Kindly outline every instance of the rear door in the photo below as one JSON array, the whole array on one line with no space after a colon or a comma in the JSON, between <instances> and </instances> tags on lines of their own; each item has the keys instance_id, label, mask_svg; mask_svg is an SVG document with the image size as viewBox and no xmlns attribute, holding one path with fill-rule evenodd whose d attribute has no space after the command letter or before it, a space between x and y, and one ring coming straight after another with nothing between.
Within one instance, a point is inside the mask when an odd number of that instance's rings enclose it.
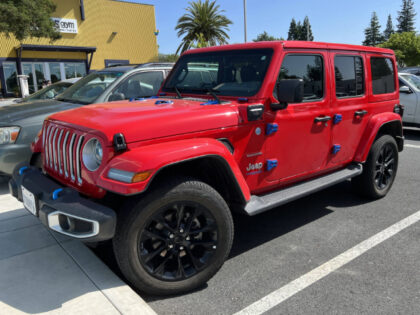
<instances>
[{"instance_id":1,"label":"rear door","mask_svg":"<svg viewBox=\"0 0 420 315\"><path fill-rule=\"evenodd\" d=\"M367 77L365 54L356 52L332 51L330 57L333 75L332 102L332 147L328 164L332 167L352 161L363 132L371 115L371 110L368 105L368 95L366 87Z\"/></svg>"},{"instance_id":2,"label":"rear door","mask_svg":"<svg viewBox=\"0 0 420 315\"><path fill-rule=\"evenodd\" d=\"M266 142L267 159L276 160L278 166L270 170L267 181L286 183L301 179L321 171L325 167L330 147L331 115L330 107L329 82L328 52L323 50L305 51L286 50L278 77L278 81L299 78L304 80L304 99L303 103L290 104L283 110L267 112L265 119L267 124L274 124L278 127L277 131L267 135Z\"/></svg>"},{"instance_id":3,"label":"rear door","mask_svg":"<svg viewBox=\"0 0 420 315\"><path fill-rule=\"evenodd\" d=\"M419 104L419 99L418 95L420 94L414 87L410 85L410 83L404 80L405 76L401 76L403 77L399 79L399 87L407 86L410 90L409 93L400 92L400 105L401 103L404 107L404 111L403 120L405 122L411 122L409 123L415 122L416 110L418 108Z\"/></svg>"}]
</instances>

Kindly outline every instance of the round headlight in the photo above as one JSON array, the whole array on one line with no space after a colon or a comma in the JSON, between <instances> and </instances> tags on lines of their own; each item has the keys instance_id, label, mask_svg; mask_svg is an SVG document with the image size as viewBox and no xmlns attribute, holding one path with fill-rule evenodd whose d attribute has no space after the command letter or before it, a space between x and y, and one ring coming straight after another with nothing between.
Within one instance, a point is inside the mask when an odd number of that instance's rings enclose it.
<instances>
[{"instance_id":1,"label":"round headlight","mask_svg":"<svg viewBox=\"0 0 420 315\"><path fill-rule=\"evenodd\" d=\"M82 156L83 162L86 168L90 171L96 171L99 167L102 161L103 155L102 145L101 144L99 140L95 138L91 138L84 146L82 153Z\"/></svg>"}]
</instances>

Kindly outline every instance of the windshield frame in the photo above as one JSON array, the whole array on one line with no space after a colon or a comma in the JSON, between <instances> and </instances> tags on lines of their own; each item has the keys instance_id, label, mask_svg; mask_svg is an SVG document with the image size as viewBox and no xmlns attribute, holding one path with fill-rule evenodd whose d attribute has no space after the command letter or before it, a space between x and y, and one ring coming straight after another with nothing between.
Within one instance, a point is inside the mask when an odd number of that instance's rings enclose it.
<instances>
[{"instance_id":1,"label":"windshield frame","mask_svg":"<svg viewBox=\"0 0 420 315\"><path fill-rule=\"evenodd\" d=\"M76 82L62 93L56 96L56 99L60 101L76 103L86 105L95 103L98 99L106 93L106 91L123 77L126 72L120 71L112 71L103 70L99 71L93 72L87 75ZM98 78L90 79L101 74L107 75L111 74L115 74L115 79L97 96L89 102L82 100L74 98L68 97L68 94L73 94L78 90L84 87L88 83Z\"/></svg>"},{"instance_id":2,"label":"windshield frame","mask_svg":"<svg viewBox=\"0 0 420 315\"><path fill-rule=\"evenodd\" d=\"M270 68L275 57L276 51L273 47L263 47L259 48L246 48L240 49L218 50L213 51L189 53L182 55L175 65L167 78L161 88L161 92L168 93L175 93L174 87L169 85L174 77L178 72L179 68L189 63L188 60L184 62L185 59L193 59L192 62L195 62L194 59L202 56L218 56L238 54L242 56L244 51L250 54L257 53L265 54L267 57L267 63L261 81L257 81L259 84L255 91L251 94L245 93L235 93L225 94L217 89L219 84L212 87L205 87L201 88L193 87L191 89L187 89L181 86L175 85L178 88L182 95L196 95L205 96L209 94L209 90L214 91L221 98L256 97L264 87L265 82L270 73Z\"/></svg>"}]
</instances>

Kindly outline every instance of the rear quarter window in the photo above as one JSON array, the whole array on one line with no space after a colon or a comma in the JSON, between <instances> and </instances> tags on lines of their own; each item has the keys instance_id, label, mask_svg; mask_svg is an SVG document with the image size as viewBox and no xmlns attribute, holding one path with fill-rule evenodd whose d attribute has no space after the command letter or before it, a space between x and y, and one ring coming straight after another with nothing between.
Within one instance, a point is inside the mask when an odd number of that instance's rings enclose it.
<instances>
[{"instance_id":1,"label":"rear quarter window","mask_svg":"<svg viewBox=\"0 0 420 315\"><path fill-rule=\"evenodd\" d=\"M393 63L390 58L378 57L372 57L370 61L371 66L372 84L372 91L374 95L383 94L393 93L395 90L395 77Z\"/></svg>"}]
</instances>

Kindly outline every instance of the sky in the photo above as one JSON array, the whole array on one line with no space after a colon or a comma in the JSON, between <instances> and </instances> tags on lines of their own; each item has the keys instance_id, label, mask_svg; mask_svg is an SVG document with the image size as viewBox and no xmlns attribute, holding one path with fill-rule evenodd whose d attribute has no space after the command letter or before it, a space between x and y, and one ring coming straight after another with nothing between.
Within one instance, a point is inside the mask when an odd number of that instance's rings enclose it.
<instances>
[{"instance_id":1,"label":"sky","mask_svg":"<svg viewBox=\"0 0 420 315\"><path fill-rule=\"evenodd\" d=\"M259 34L265 31L274 36L287 38L288 29L292 18L303 21L306 15L309 17L315 41L354 44L361 44L364 39L364 30L369 24L372 12L376 11L383 31L389 14L391 14L395 29L397 24L397 13L401 8L402 0L291 0L247 0L247 19L248 41L252 40ZM133 2L151 4L155 5L156 25L159 32L158 38L159 53L169 54L174 53L182 41L177 35L175 28L178 19L185 13L185 9L188 5L189 0L127 0ZM244 43L243 0L217 0L221 10L225 10L224 14L233 22L228 33L230 37L228 43ZM416 29L420 30L420 0L414 0L416 12L418 12L416 19Z\"/></svg>"}]
</instances>

